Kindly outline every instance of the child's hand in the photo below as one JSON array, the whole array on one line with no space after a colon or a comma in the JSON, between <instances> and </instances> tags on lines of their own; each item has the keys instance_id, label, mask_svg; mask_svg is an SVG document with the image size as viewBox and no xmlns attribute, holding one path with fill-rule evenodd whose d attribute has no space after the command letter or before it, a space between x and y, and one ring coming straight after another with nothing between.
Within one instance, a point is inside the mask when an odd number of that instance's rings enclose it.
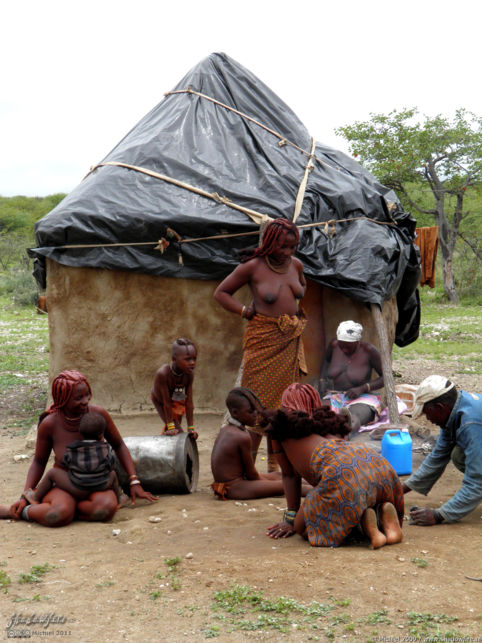
<instances>
[{"instance_id":1,"label":"child's hand","mask_svg":"<svg viewBox=\"0 0 482 643\"><path fill-rule=\"evenodd\" d=\"M195 440L197 440L198 436L197 430L196 432L193 427L192 429L188 429L188 434Z\"/></svg>"},{"instance_id":2,"label":"child's hand","mask_svg":"<svg viewBox=\"0 0 482 643\"><path fill-rule=\"evenodd\" d=\"M21 516L21 514L24 508L28 504L26 499L22 498L21 498L11 505L10 510L11 515L14 520L19 520Z\"/></svg>"},{"instance_id":3,"label":"child's hand","mask_svg":"<svg viewBox=\"0 0 482 643\"><path fill-rule=\"evenodd\" d=\"M182 432L182 430L178 428L174 428L172 429L166 430L163 434L163 435L170 436L174 436Z\"/></svg>"}]
</instances>

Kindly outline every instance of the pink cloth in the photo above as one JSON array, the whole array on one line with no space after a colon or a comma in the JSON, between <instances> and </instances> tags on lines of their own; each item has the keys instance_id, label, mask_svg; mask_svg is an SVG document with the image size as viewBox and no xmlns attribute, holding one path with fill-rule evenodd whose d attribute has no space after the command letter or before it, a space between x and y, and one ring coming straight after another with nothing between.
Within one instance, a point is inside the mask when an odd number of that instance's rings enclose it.
<instances>
[{"instance_id":1,"label":"pink cloth","mask_svg":"<svg viewBox=\"0 0 482 643\"><path fill-rule=\"evenodd\" d=\"M371 431L376 428L390 423L388 411L388 407L385 407L382 411L377 421L374 423L360 427L359 432L366 431ZM398 412L401 416L408 408L406 404L401 399L397 397Z\"/></svg>"}]
</instances>

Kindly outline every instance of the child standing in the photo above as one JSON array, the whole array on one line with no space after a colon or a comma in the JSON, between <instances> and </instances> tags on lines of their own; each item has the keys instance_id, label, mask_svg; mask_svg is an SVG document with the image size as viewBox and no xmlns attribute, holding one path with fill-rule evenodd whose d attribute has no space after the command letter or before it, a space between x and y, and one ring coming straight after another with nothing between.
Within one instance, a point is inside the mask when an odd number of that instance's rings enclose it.
<instances>
[{"instance_id":1,"label":"child standing","mask_svg":"<svg viewBox=\"0 0 482 643\"><path fill-rule=\"evenodd\" d=\"M23 495L30 505L40 504L43 498L54 485L70 494L77 500L85 500L94 492L112 489L116 495L119 506L129 500L125 494L121 494L116 473L113 469L116 459L113 449L104 439L104 432L106 428L106 420L99 414L92 411L83 416L78 429L84 439L75 441L67 446L62 461L63 468L54 467L47 471L35 490L29 488Z\"/></svg>"},{"instance_id":2,"label":"child standing","mask_svg":"<svg viewBox=\"0 0 482 643\"><path fill-rule=\"evenodd\" d=\"M182 417L186 414L187 430L193 438L197 440L198 434L194 429L193 418L194 409L193 400L193 386L194 372L197 356L197 351L193 342L184 338L177 338L172 346L172 360L170 364L165 364L159 368L155 376L153 387L151 393L151 399L160 417L166 423L161 434L166 435L176 435L183 432L181 424Z\"/></svg>"}]
</instances>

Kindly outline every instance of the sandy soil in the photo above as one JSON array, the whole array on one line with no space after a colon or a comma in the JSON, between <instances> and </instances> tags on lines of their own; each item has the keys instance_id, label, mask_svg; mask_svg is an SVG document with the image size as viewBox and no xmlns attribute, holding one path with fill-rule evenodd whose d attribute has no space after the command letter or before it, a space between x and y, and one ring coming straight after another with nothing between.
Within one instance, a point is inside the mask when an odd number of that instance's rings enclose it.
<instances>
[{"instance_id":1,"label":"sandy soil","mask_svg":"<svg viewBox=\"0 0 482 643\"><path fill-rule=\"evenodd\" d=\"M0 592L0 628L7 639L7 625L14 615L44 617L51 613L67 621L42 628L37 625L10 627L10 631L28 629L34 636L52 636L77 641L165 641L200 640L217 636L220 641L264 639L359 641L416 641L431 633L452 641L456 633L482 641L480 598L482 572L480 550L481 508L457 524L423 528L404 524L404 543L372 551L363 543L332 549L315 549L297 536L277 542L265 536L266 527L278 521L285 506L283 497L239 503L215 501L210 489L209 456L221 417L201 415L195 423L199 428L200 479L196 494L162 496L156 504L123 508L109 524L76 523L54 531L24 522L0 521L0 589L2 571L12 579L7 593ZM286 633L269 628L269 614L254 630L240 630L240 618L255 620L259 612L235 616L222 609L214 610L215 593L239 584L264 591L264 597L274 600L284 595L304 604L316 601L334 609L310 625L293 609L284 615L289 620ZM2 502L13 501L22 489L30 458L15 463L13 456L27 453L24 437L3 431L0 447ZM428 498L412 493L406 497L406 514L411 505L439 507L461 484L462 475L451 464ZM159 421L153 416L115 418L123 436L158 434ZM37 583L18 583L19 575L47 562L54 567ZM174 579L165 560L181 557ZM412 372L413 365L396 364L405 381L411 381L404 369ZM426 614L410 630L410 613ZM479 383L468 379L462 384L473 391ZM415 468L423 457L414 453ZM259 469L265 470L266 462L259 460ZM161 519L158 523L149 521L151 515ZM418 364L419 381L425 375ZM448 624L446 616L459 619ZM381 443L369 441L377 449Z\"/></svg>"}]
</instances>

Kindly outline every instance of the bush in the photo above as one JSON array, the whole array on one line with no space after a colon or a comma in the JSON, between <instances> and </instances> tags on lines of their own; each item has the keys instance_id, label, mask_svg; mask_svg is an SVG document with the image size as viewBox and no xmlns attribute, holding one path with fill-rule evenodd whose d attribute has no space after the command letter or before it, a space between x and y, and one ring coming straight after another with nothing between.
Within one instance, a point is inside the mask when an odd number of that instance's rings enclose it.
<instances>
[{"instance_id":1,"label":"bush","mask_svg":"<svg viewBox=\"0 0 482 643\"><path fill-rule=\"evenodd\" d=\"M26 268L29 264L29 260L26 249L33 246L33 237L25 234L11 233L6 233L0 230L0 270L7 271L15 267L22 267Z\"/></svg>"},{"instance_id":2,"label":"bush","mask_svg":"<svg viewBox=\"0 0 482 643\"><path fill-rule=\"evenodd\" d=\"M26 268L17 268L12 270L0 279L0 294L9 295L14 303L20 306L28 306L35 305L39 296L39 289L30 271Z\"/></svg>"}]
</instances>

